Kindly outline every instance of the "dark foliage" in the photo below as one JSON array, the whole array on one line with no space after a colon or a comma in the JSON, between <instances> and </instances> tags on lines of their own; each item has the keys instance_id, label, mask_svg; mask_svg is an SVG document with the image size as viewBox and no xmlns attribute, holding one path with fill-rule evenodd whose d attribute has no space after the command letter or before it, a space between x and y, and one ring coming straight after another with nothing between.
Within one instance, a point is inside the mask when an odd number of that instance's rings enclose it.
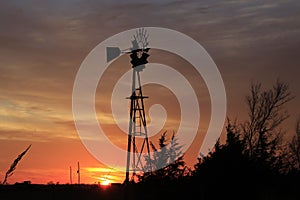
<instances>
[{"instance_id":1,"label":"dark foliage","mask_svg":"<svg viewBox=\"0 0 300 200\"><path fill-rule=\"evenodd\" d=\"M174 132L169 142L167 139L167 132L164 132L159 139L159 148L158 150L152 142L150 144L154 152L154 156L151 160L147 157L145 158L147 162L151 162L153 171L147 172L142 175L144 176L140 176L140 182L168 182L175 181L182 178L182 177L186 176L189 171L185 164L184 160L184 156L181 151L182 146L179 145L175 137ZM145 165L148 166L148 164Z\"/></svg>"}]
</instances>

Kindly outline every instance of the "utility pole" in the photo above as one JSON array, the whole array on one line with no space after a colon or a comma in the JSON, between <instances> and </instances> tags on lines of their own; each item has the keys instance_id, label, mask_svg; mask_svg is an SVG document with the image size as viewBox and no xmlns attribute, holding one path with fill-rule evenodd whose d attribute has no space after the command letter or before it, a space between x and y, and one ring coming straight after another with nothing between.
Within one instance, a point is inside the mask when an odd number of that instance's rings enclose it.
<instances>
[{"instance_id":1,"label":"utility pole","mask_svg":"<svg viewBox=\"0 0 300 200\"><path fill-rule=\"evenodd\" d=\"M70 165L70 184L72 184L72 167Z\"/></svg>"},{"instance_id":2,"label":"utility pole","mask_svg":"<svg viewBox=\"0 0 300 200\"><path fill-rule=\"evenodd\" d=\"M80 169L79 160L78 162L78 166L77 170L78 178L78 184L80 184Z\"/></svg>"}]
</instances>

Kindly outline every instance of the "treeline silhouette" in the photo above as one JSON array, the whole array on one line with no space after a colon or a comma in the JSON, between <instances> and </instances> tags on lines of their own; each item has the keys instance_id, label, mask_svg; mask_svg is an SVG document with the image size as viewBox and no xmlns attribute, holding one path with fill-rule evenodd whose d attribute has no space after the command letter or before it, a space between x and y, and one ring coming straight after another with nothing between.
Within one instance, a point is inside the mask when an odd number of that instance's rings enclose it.
<instances>
[{"instance_id":1,"label":"treeline silhouette","mask_svg":"<svg viewBox=\"0 0 300 200\"><path fill-rule=\"evenodd\" d=\"M227 118L226 127L226 141L222 143L218 140L208 155L199 155L198 160L193 169L186 167L181 149L176 140L176 136L172 135L169 148L167 148L166 132L162 134L159 140L159 150L152 143L151 146L156 152L153 159L146 158L147 162L151 161L158 170L146 173L139 177L138 183L129 183L130 192L127 197L130 199L153 199L157 198L180 199L186 198L197 199L270 199L274 200L281 199L300 199L300 126L299 119L296 123L295 133L291 139L286 139L285 133L282 129L281 125L289 116L285 105L294 98L290 92L287 84L277 80L271 89L263 89L261 83L251 84L249 95L246 96L246 102L248 117L247 121L241 122Z\"/></svg>"},{"instance_id":2,"label":"treeline silhouette","mask_svg":"<svg viewBox=\"0 0 300 200\"><path fill-rule=\"evenodd\" d=\"M135 177L131 181L118 185L113 185L105 190L94 187L85 186L81 187L63 186L50 186L46 189L31 189L41 195L31 194L30 199L144 199L198 199L202 200L221 199L282 200L300 200L300 120L295 122L295 133L289 139L282 128L282 123L289 117L286 106L294 97L290 92L287 84L277 80L270 89L264 89L260 83L252 84L246 98L246 105L248 117L245 121L239 122L228 117L226 123L226 141L217 140L214 146L207 155L200 154L197 161L192 168L186 166L184 155L181 150L182 146L177 141L175 133L164 132L159 139L157 146L150 142L151 147L155 152L153 158L145 157L145 162L151 162L154 170ZM13 199L14 193L7 192L4 199ZM22 186L20 191L27 192L26 186Z\"/></svg>"}]
</instances>

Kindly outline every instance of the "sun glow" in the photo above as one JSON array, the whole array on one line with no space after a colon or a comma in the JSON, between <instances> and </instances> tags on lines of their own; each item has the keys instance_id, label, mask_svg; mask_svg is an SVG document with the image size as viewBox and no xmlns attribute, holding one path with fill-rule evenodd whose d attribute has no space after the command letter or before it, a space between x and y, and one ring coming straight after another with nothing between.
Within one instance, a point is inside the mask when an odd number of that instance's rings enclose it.
<instances>
[{"instance_id":1,"label":"sun glow","mask_svg":"<svg viewBox=\"0 0 300 200\"><path fill-rule=\"evenodd\" d=\"M106 186L104 187L109 186L111 185L111 180L108 175L106 175L99 178L100 181L99 182L100 186Z\"/></svg>"},{"instance_id":2,"label":"sun glow","mask_svg":"<svg viewBox=\"0 0 300 200\"><path fill-rule=\"evenodd\" d=\"M107 179L103 179L105 180L100 181L100 185L103 186L108 186L112 183Z\"/></svg>"},{"instance_id":3,"label":"sun glow","mask_svg":"<svg viewBox=\"0 0 300 200\"><path fill-rule=\"evenodd\" d=\"M95 182L99 183L100 185L102 182L106 182L109 181L109 184L114 183L121 183L124 179L125 178L124 176L125 174L121 171L119 171L116 169L101 167L89 167L85 168L87 174L89 174L89 178L90 177L95 180Z\"/></svg>"}]
</instances>

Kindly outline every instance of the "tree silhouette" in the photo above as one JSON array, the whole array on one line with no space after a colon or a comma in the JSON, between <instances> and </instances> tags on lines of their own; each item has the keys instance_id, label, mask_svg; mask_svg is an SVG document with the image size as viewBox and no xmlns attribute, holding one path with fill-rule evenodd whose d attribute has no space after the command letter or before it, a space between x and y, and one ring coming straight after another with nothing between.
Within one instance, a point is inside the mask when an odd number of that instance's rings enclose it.
<instances>
[{"instance_id":1,"label":"tree silhouette","mask_svg":"<svg viewBox=\"0 0 300 200\"><path fill-rule=\"evenodd\" d=\"M243 123L231 122L229 118L227 120L225 144L221 144L218 139L213 149L206 156L200 155L192 173L192 178L193 186L202 182L201 187L204 188L204 199L209 197L214 198L229 198L256 199L281 186L281 182L287 183L289 180L286 176L283 178L281 173L284 167L283 160L285 155L282 148L284 144L281 138L284 132L281 131L280 126L284 120L288 118L288 114L284 107L293 98L288 89L288 85L281 82L277 81L270 90L263 90L261 84L252 84L250 90L250 94L246 96L246 103L248 110L249 119ZM277 193L283 195L285 190L278 190ZM214 193L217 190L224 193L221 195ZM297 144L296 139L294 139L294 144ZM246 196L240 194L248 194Z\"/></svg>"},{"instance_id":2,"label":"tree silhouette","mask_svg":"<svg viewBox=\"0 0 300 200\"><path fill-rule=\"evenodd\" d=\"M193 176L198 177L204 179L208 183L212 183L217 180L231 180L236 178L238 179L242 177L241 173L245 172L246 168L248 167L247 156L243 154L244 148L244 144L240 137L240 133L235 121L233 124L229 119L227 119L226 134L226 140L225 144L220 144L220 140L218 139L212 150L207 156L199 156L198 161L194 166Z\"/></svg>"},{"instance_id":3,"label":"tree silhouette","mask_svg":"<svg viewBox=\"0 0 300 200\"><path fill-rule=\"evenodd\" d=\"M246 102L248 109L248 113L249 119L245 122L242 125L241 133L246 146L246 151L249 155L251 159L257 160L265 162L269 165L272 165L273 168L277 168L280 164L281 159L280 157L280 153L282 150L280 145L281 145L283 133L280 129L279 125L280 126L284 120L286 120L289 116L287 112L284 107L289 101L293 99L292 95L289 91L288 85L277 80L271 89L267 90L262 90L262 87L260 83L252 84L250 90L250 94L246 96Z\"/></svg>"},{"instance_id":4,"label":"tree silhouette","mask_svg":"<svg viewBox=\"0 0 300 200\"><path fill-rule=\"evenodd\" d=\"M297 121L296 126L296 133L293 137L290 143L289 144L289 151L290 149L289 159L292 166L292 169L295 170L299 171L300 169L300 117Z\"/></svg>"},{"instance_id":5,"label":"tree silhouette","mask_svg":"<svg viewBox=\"0 0 300 200\"><path fill-rule=\"evenodd\" d=\"M147 156L145 156L146 163L151 162L153 169L151 172L144 173L140 178L140 181L158 180L158 179L173 180L178 179L186 174L188 170L186 166L183 158L184 156L181 150L182 146L178 143L174 133L173 132L172 136L169 142L167 139L167 132L165 131L159 139L159 149L155 147L155 145L150 141L150 145L153 151L154 151L152 159Z\"/></svg>"}]
</instances>

